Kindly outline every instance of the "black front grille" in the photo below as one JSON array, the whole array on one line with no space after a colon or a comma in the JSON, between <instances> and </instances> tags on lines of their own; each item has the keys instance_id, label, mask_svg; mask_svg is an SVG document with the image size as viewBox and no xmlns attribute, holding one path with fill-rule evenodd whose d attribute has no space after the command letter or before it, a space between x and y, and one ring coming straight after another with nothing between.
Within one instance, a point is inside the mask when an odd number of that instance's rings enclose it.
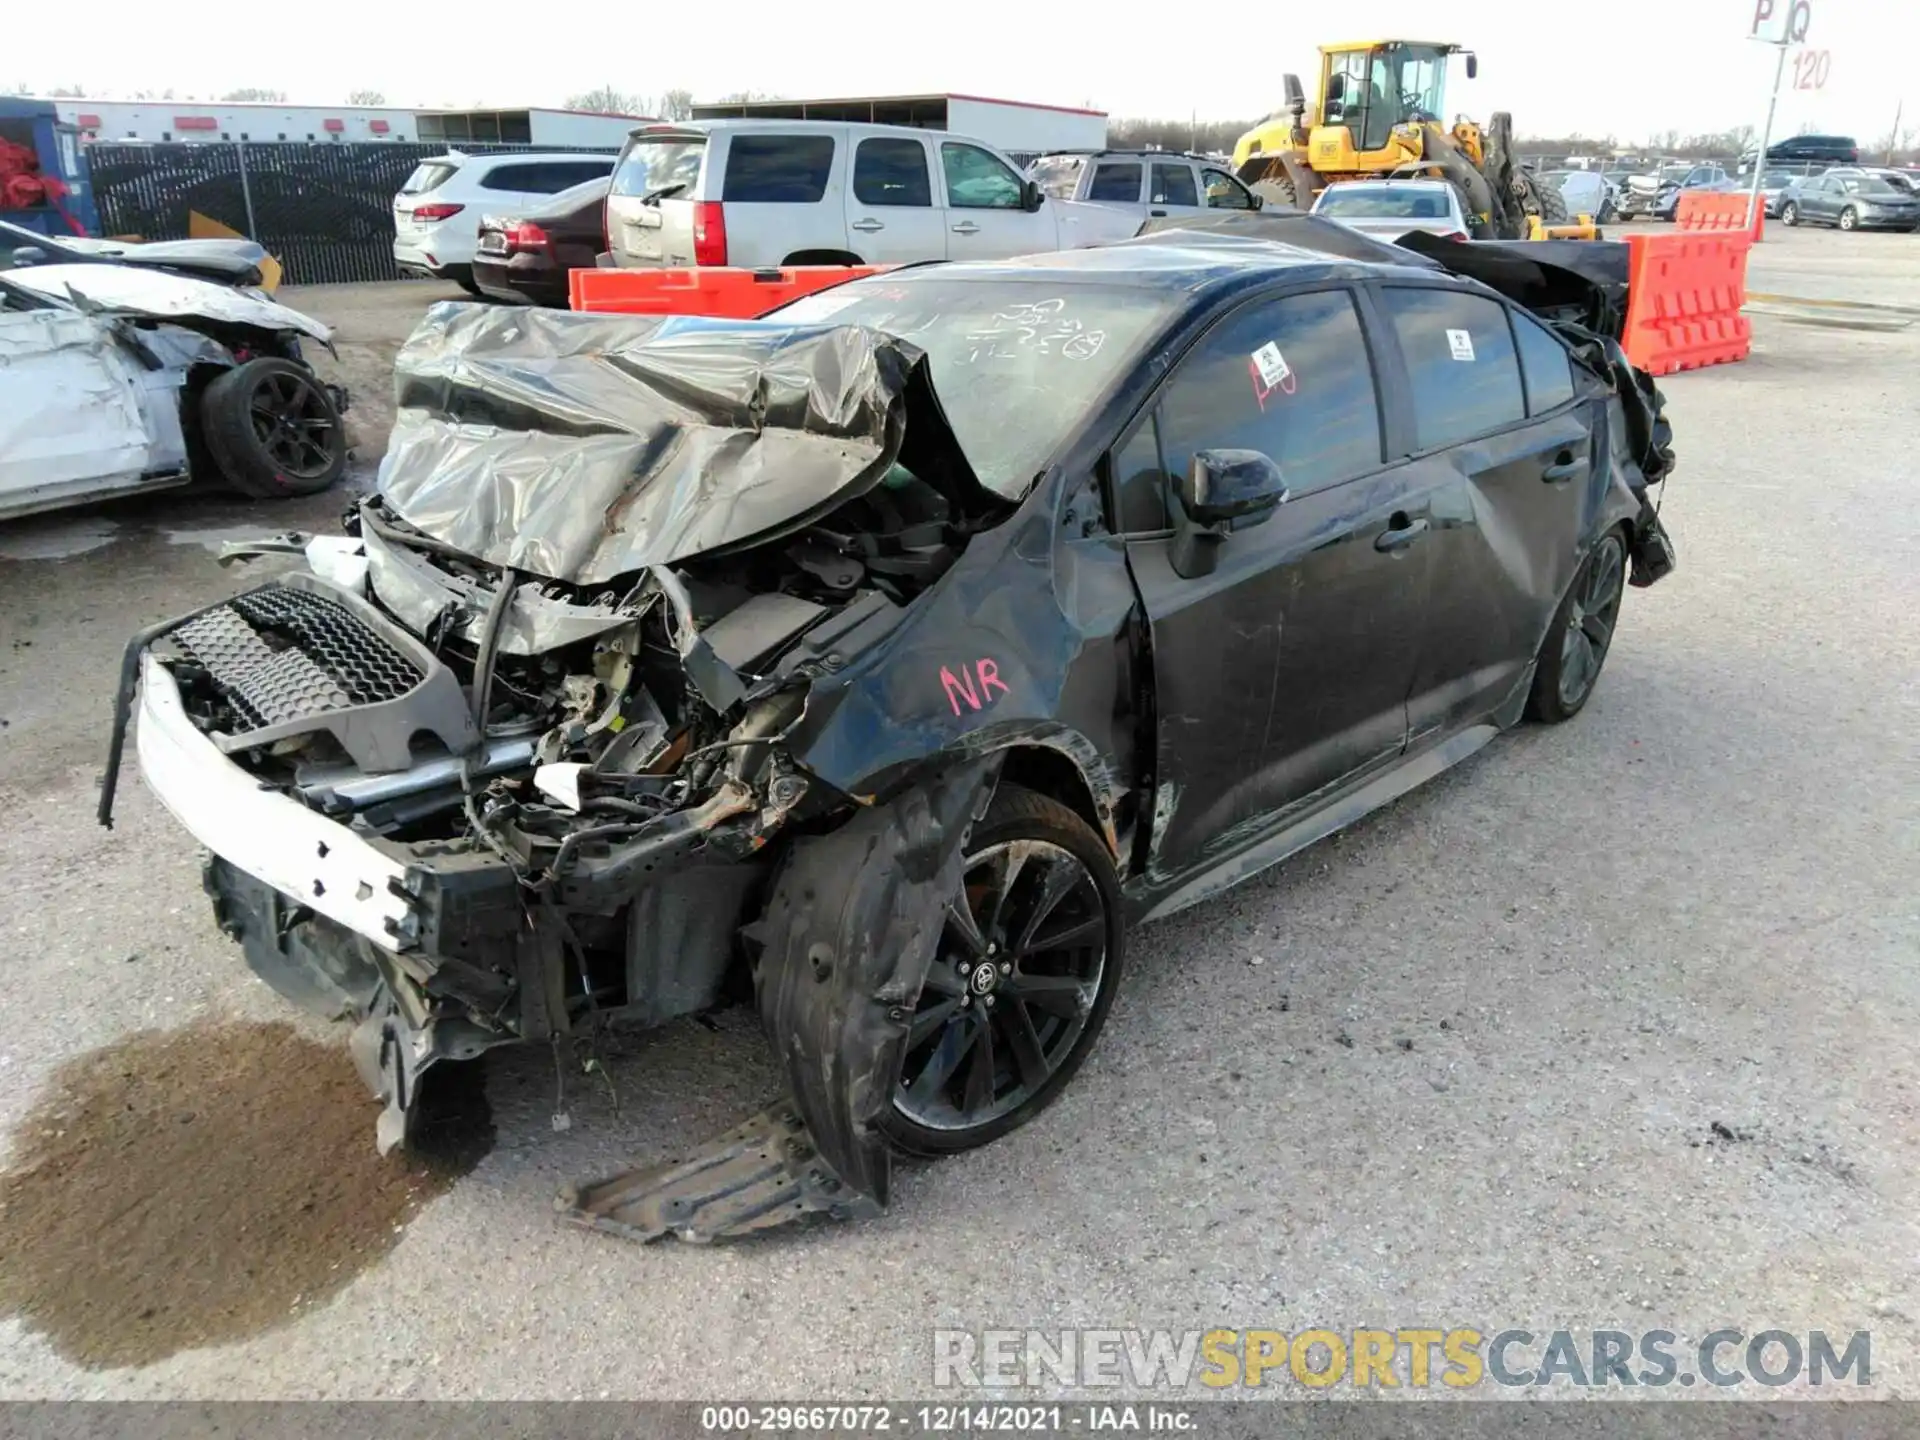
<instances>
[{"instance_id":1,"label":"black front grille","mask_svg":"<svg viewBox=\"0 0 1920 1440\"><path fill-rule=\"evenodd\" d=\"M334 601L304 590L275 585L243 595L175 631L175 639L204 670L235 713L237 734L336 711L398 699L418 687L425 677L417 666L356 614Z\"/></svg>"}]
</instances>

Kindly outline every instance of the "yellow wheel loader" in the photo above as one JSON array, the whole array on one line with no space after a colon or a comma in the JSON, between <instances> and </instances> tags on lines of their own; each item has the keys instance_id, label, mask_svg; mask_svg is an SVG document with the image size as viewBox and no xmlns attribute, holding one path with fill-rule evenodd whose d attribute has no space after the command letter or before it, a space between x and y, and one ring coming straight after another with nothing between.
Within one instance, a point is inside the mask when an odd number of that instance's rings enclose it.
<instances>
[{"instance_id":1,"label":"yellow wheel loader","mask_svg":"<svg viewBox=\"0 0 1920 1440\"><path fill-rule=\"evenodd\" d=\"M1456 44L1384 39L1322 47L1318 92L1309 104L1297 75L1284 75L1286 106L1237 140L1233 160L1239 177L1269 204L1305 208L1326 185L1352 179L1426 177L1445 179L1455 187L1477 238L1522 240L1567 223L1566 205L1557 190L1535 181L1512 157L1510 114L1497 111L1485 129L1465 117L1445 122L1445 89L1450 56L1463 54L1469 79L1477 74L1477 57Z\"/></svg>"}]
</instances>

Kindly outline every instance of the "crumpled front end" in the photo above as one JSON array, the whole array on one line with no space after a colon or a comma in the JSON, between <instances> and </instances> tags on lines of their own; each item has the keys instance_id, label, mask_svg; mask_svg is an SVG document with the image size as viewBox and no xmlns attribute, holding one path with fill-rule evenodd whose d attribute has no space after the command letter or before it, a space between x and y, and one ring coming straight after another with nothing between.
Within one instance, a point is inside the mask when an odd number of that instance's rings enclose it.
<instances>
[{"instance_id":1,"label":"crumpled front end","mask_svg":"<svg viewBox=\"0 0 1920 1440\"><path fill-rule=\"evenodd\" d=\"M236 552L299 551L307 566L136 636L129 648L101 817L110 823L119 744L138 694L138 752L146 783L212 855L205 877L221 925L268 984L310 1011L354 1022L351 1051L383 1107L378 1138L383 1150L405 1140L424 1074L435 1064L514 1042L561 1042L613 1020L652 1025L752 994L754 949L746 939L788 838L830 832L870 803L811 774L790 741L811 704L866 648L880 644L996 512L986 506L932 400L917 353L859 332L800 351L755 331L732 350L744 365L712 365L728 342L701 341L702 373L725 384L739 414L654 355L580 346L568 330L532 386L528 361L451 364L442 336L419 353L441 378L403 377L417 444L449 456L513 451L518 425L535 445L599 393L602 424L629 417L610 447L626 455L593 480L575 470L576 498L599 497L588 521L537 465L495 480L500 537L477 556L428 528L473 519L425 498L433 467L386 474L415 511L410 519L390 496L358 506L339 537L286 537ZM799 455L809 483L773 495L767 464ZM637 383L653 396L678 387L674 404L621 406L606 394ZM751 491L723 519L688 512L690 502L725 506L736 490ZM787 368L754 384L746 373L771 353ZM782 390L809 393L802 410L782 409Z\"/></svg>"}]
</instances>

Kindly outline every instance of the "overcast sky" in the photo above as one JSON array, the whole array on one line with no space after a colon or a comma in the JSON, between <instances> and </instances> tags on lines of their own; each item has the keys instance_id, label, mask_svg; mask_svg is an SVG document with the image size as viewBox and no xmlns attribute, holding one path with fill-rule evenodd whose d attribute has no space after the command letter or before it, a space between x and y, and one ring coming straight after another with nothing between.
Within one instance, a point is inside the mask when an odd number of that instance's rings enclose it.
<instances>
[{"instance_id":1,"label":"overcast sky","mask_svg":"<svg viewBox=\"0 0 1920 1440\"><path fill-rule=\"evenodd\" d=\"M95 0L82 9L47 3L9 6L4 84L79 85L90 95L109 99L143 89L207 96L248 85L285 91L293 103L341 103L351 89L376 89L397 105L552 105L603 84L646 97L680 86L702 99L745 89L798 97L944 90L1105 109L1116 115L1229 119L1256 116L1280 107L1282 71L1311 72L1317 43L1392 35L1457 41L1479 51L1480 78L1468 83L1456 61L1449 106L1480 118L1507 108L1521 134L1612 133L1629 142L1671 128L1689 134L1760 122L1775 52L1745 39L1754 0L1621 0L1573 5L1495 0L1450 9L1427 0L1371 0L1323 9L1343 33L1311 34L1294 28L1322 8L1208 0L1131 8L1152 26L1126 23L1127 9L972 0L967 4L822 9L788 0L730 0L698 5L432 7L381 0L329 0L320 7L254 9L258 25L166 20L147 0ZM1783 92L1780 133L1809 126L1871 142L1889 132L1905 85L1905 127L1920 127L1920 7L1911 0L1814 0L1809 45L1832 51L1830 78L1819 93ZM1427 34L1438 22L1456 26L1453 34Z\"/></svg>"}]
</instances>

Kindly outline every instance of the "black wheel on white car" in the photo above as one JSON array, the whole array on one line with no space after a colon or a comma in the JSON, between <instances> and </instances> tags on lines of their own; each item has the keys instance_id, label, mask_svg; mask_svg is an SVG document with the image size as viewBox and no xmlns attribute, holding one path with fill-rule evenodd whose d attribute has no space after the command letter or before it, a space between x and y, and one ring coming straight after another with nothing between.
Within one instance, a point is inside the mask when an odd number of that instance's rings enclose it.
<instances>
[{"instance_id":1,"label":"black wheel on white car","mask_svg":"<svg viewBox=\"0 0 1920 1440\"><path fill-rule=\"evenodd\" d=\"M1059 1094L1091 1050L1117 990L1124 956L1124 925L1118 881L1107 848L1083 819L1054 799L1004 784L967 844L960 891L950 902L941 938L911 1020L902 1069L881 1127L898 1150L939 1156L987 1144L1028 1121Z\"/></svg>"},{"instance_id":2,"label":"black wheel on white car","mask_svg":"<svg viewBox=\"0 0 1920 1440\"><path fill-rule=\"evenodd\" d=\"M1534 682L1527 704L1527 716L1543 723L1561 723L1577 715L1590 698L1610 648L1624 592L1627 559L1622 534L1616 529L1602 536L1594 546L1558 608L1537 656Z\"/></svg>"},{"instance_id":3,"label":"black wheel on white car","mask_svg":"<svg viewBox=\"0 0 1920 1440\"><path fill-rule=\"evenodd\" d=\"M200 400L201 432L218 471L235 490L254 498L270 499L313 494L332 486L344 470L348 448L341 417L326 389L306 367L278 357L261 357L237 366L209 382Z\"/></svg>"}]
</instances>

